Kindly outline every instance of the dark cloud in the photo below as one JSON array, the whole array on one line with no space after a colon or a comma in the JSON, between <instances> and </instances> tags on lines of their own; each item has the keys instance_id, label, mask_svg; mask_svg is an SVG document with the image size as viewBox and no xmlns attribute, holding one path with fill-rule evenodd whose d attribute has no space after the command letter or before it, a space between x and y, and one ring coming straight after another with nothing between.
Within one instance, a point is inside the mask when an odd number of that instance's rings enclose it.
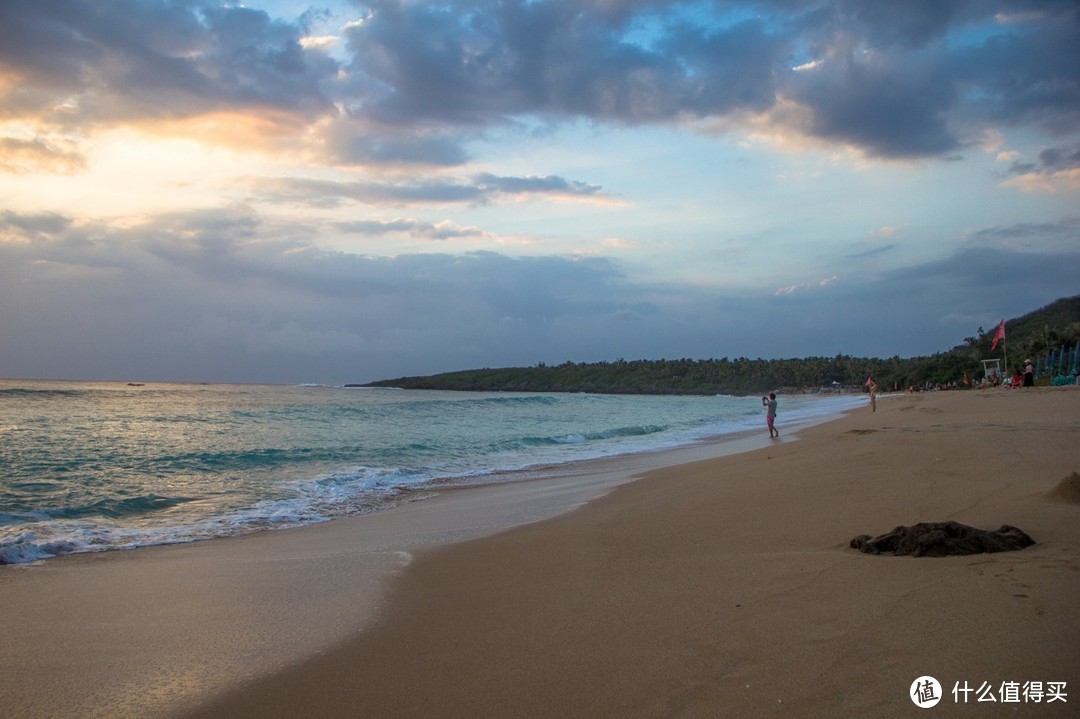
<instances>
[{"instance_id":1,"label":"dark cloud","mask_svg":"<svg viewBox=\"0 0 1080 719\"><path fill-rule=\"evenodd\" d=\"M899 246L893 243L892 243L847 255L844 259L848 261L864 260L865 259L878 257L894 253L898 250Z\"/></svg>"},{"instance_id":2,"label":"dark cloud","mask_svg":"<svg viewBox=\"0 0 1080 719\"><path fill-rule=\"evenodd\" d=\"M318 120L321 151L340 163L446 167L467 162L466 142L482 139L485 131L529 118L551 123L584 119L620 124L675 123L690 119L729 119L776 110L780 100L797 103L800 112L772 113L776 122L822 140L852 145L879 157L953 157L989 124L1007 122L1066 135L1075 133L1080 115L1080 10L1072 0L964 2L957 0L766 0L693 4L644 0L450 0L440 3L374 0L358 10L365 18L346 29L342 61L300 40L325 13L313 9L293 22L275 20L258 8L200 0L105 0L101 2L12 0L0 4L0 71L18 80L5 91L0 116L37 116L66 129L101 122L190 117L224 110L250 113L290 131Z\"/></svg>"},{"instance_id":3,"label":"dark cloud","mask_svg":"<svg viewBox=\"0 0 1080 719\"><path fill-rule=\"evenodd\" d=\"M723 28L704 28L680 21L658 29L650 49L627 38L638 11L651 18L662 9L660 3L582 3L560 0L541 2L481 2L437 4L374 3L367 21L349 30L350 70L367 91L366 110L384 122L423 121L483 126L521 115L592 118L620 122L666 122L688 114L702 116L734 109L767 107L772 102L771 72L778 45L761 22L746 22Z\"/></svg>"},{"instance_id":4,"label":"dark cloud","mask_svg":"<svg viewBox=\"0 0 1080 719\"><path fill-rule=\"evenodd\" d=\"M1071 61L1080 14L1068 3L1023 3L922 0L903 3L859 0L714 3L698 14L672 12L677 4L656 2L489 2L471 0L438 4L371 3L371 15L349 32L350 72L365 115L383 122L481 127L510 122L513 117L586 118L623 123L658 123L768 111L780 97L797 101L810 115L794 129L825 140L849 144L881 157L954 157L986 121L1031 121L1064 130L1077 125L1078 63ZM818 61L801 72L792 69Z\"/></svg>"},{"instance_id":5,"label":"dark cloud","mask_svg":"<svg viewBox=\"0 0 1080 719\"><path fill-rule=\"evenodd\" d=\"M477 185L486 191L506 195L548 195L570 197L602 197L602 187L577 181L570 181L558 176L532 177L507 177L483 173L475 178Z\"/></svg>"},{"instance_id":6,"label":"dark cloud","mask_svg":"<svg viewBox=\"0 0 1080 719\"><path fill-rule=\"evenodd\" d=\"M1010 174L1017 175L1023 175L1038 174L1051 175L1058 172L1073 170L1080 168L1080 145L1075 146L1047 148L1039 152L1037 163L1031 162L1015 162L1010 168Z\"/></svg>"},{"instance_id":7,"label":"dark cloud","mask_svg":"<svg viewBox=\"0 0 1080 719\"><path fill-rule=\"evenodd\" d=\"M1016 317L1061 297L1076 295L1080 287L1072 269L1080 264L1080 251L1075 244L1071 247L1039 252L993 247L963 248L945 259L889 272L881 279L879 291L863 297L860 301L881 302L880 307L902 308L902 313L910 313L937 327L925 329L931 337L941 337L940 324L944 318L954 315L980 317L985 327L1002 317ZM926 343L913 337L918 328L908 325L900 331L913 346ZM939 349L961 344L959 337ZM973 328L967 327L963 336L968 336ZM897 316L889 316L891 323Z\"/></svg>"},{"instance_id":8,"label":"dark cloud","mask_svg":"<svg viewBox=\"0 0 1080 719\"><path fill-rule=\"evenodd\" d=\"M1050 148L1042 150L1039 154L1039 158L1043 169L1050 172L1073 169L1080 167L1080 146L1076 146L1069 148Z\"/></svg>"},{"instance_id":9,"label":"dark cloud","mask_svg":"<svg viewBox=\"0 0 1080 719\"><path fill-rule=\"evenodd\" d=\"M560 321L614 312L621 302L640 303L610 260L552 257L512 258L492 253L402 255L389 259L323 251L283 237L282 229L265 226L245 207L230 210L176 215L124 229L67 222L63 218L4 215L0 231L19 241L0 241L0 300L9 311L0 316L0 376L32 375L113 377L126 374L180 378L292 381L302 377L343 381L375 377L411 361L419 371L445 363L478 363L494 342L510 347L520 340L535 349L530 333L550 334ZM251 237L254 226L260 226L260 240Z\"/></svg>"},{"instance_id":10,"label":"dark cloud","mask_svg":"<svg viewBox=\"0 0 1080 719\"><path fill-rule=\"evenodd\" d=\"M165 0L105 0L89 3L73 0L12 0L0 4L0 67L21 80L5 98L3 116L32 116L65 128L104 122L186 117L214 111L272 109L314 117L330 109L330 102L319 88L322 81L336 73L336 65L321 53L302 49L297 27L274 21L263 11L208 2L169 2Z\"/></svg>"},{"instance_id":11,"label":"dark cloud","mask_svg":"<svg viewBox=\"0 0 1080 719\"><path fill-rule=\"evenodd\" d=\"M13 239L26 241L39 237L46 237L58 235L68 228L72 223L72 219L56 213L24 214L6 210L0 213L0 231Z\"/></svg>"},{"instance_id":12,"label":"dark cloud","mask_svg":"<svg viewBox=\"0 0 1080 719\"><path fill-rule=\"evenodd\" d=\"M791 96L812 112L812 120L806 129L812 136L855 145L874 155L889 157L904 157L942 155L959 147L960 141L948 127L947 111L955 102L955 90L943 57L936 49L922 53L904 52L868 51L852 48L808 72L796 73L786 88Z\"/></svg>"},{"instance_id":13,"label":"dark cloud","mask_svg":"<svg viewBox=\"0 0 1080 719\"><path fill-rule=\"evenodd\" d=\"M878 48L920 48L943 38L962 14L965 6L969 5L968 0L906 0L900 3L887 0L843 0L835 3L822 3L820 7L827 8L828 21L834 28L865 39L870 46Z\"/></svg>"},{"instance_id":14,"label":"dark cloud","mask_svg":"<svg viewBox=\"0 0 1080 719\"><path fill-rule=\"evenodd\" d=\"M984 228L971 232L967 238L968 244L977 248L987 248L1021 250L1037 258L1042 256L1080 247L1080 218L1072 217L1058 222L1036 223L1022 223Z\"/></svg>"},{"instance_id":15,"label":"dark cloud","mask_svg":"<svg viewBox=\"0 0 1080 719\"><path fill-rule=\"evenodd\" d=\"M344 116L331 123L322 134L324 139L323 154L329 162L350 165L381 165L415 167L448 167L465 163L469 157L461 145L469 134L445 129L434 129L416 125L386 125Z\"/></svg>"},{"instance_id":16,"label":"dark cloud","mask_svg":"<svg viewBox=\"0 0 1080 719\"><path fill-rule=\"evenodd\" d=\"M483 173L468 181L448 179L392 182L359 181L355 182L340 182L302 178L260 179L252 182L260 194L278 201L285 200L332 206L344 201L389 205L428 204L483 204L507 196L521 197L538 196L573 198L603 198L602 187L555 176L539 177L506 177Z\"/></svg>"},{"instance_id":17,"label":"dark cloud","mask_svg":"<svg viewBox=\"0 0 1080 719\"><path fill-rule=\"evenodd\" d=\"M1080 44L1080 9L1075 2L1029 2L996 6L988 2L988 9L999 13L1004 22L999 31L981 42L962 45L949 55L958 86L970 97L965 111L977 116L985 122L1004 122L1015 125L1027 124L1059 134L1075 133L1080 113L1080 63L1076 59L1076 49Z\"/></svg>"},{"instance_id":18,"label":"dark cloud","mask_svg":"<svg viewBox=\"0 0 1080 719\"><path fill-rule=\"evenodd\" d=\"M227 209L162 216L135 227L116 228L52 215L0 214L0 328L0 376L296 382L359 381L459 368L618 358L930 354L958 344L976 328L1035 309L1077 287L1078 245L1034 253L985 244L971 245L952 257L871 277L853 277L783 296L771 292L731 294L682 285L633 281L613 259L546 256L514 258L486 251L459 255L429 253L377 258L323 250L242 206ZM1014 232L1033 234L1061 231L1076 224L1066 220L1056 226L1012 228Z\"/></svg>"}]
</instances>

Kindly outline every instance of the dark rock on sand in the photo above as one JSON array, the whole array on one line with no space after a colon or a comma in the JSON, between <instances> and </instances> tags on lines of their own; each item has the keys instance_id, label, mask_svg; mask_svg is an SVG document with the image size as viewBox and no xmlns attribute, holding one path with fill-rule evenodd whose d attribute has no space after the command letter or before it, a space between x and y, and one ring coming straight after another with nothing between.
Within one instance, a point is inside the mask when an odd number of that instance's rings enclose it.
<instances>
[{"instance_id":1,"label":"dark rock on sand","mask_svg":"<svg viewBox=\"0 0 1080 719\"><path fill-rule=\"evenodd\" d=\"M952 521L919 523L910 527L899 526L887 533L874 537L859 535L851 540L850 546L865 553L940 557L954 555L963 555L1018 550L1035 544L1034 540L1022 530L1006 524L995 531L980 529Z\"/></svg>"}]
</instances>

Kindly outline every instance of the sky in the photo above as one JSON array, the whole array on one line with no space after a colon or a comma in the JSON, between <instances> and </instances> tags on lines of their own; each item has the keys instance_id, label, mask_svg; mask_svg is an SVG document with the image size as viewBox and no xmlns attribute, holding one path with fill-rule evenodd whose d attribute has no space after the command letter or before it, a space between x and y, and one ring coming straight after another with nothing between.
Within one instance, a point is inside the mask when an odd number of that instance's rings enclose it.
<instances>
[{"instance_id":1,"label":"sky","mask_svg":"<svg viewBox=\"0 0 1080 719\"><path fill-rule=\"evenodd\" d=\"M472 368L663 358L910 357L938 352L1080 289L1080 6L1075 0L786 0L690 2L655 0L250 0L5 0L0 3L0 378L343 384Z\"/></svg>"}]
</instances>

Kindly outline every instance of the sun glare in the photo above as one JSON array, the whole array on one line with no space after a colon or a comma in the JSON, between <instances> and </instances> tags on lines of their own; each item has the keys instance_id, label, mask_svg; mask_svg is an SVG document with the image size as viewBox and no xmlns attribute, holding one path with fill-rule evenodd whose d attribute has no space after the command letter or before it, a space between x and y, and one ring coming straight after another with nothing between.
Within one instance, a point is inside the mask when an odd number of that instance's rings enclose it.
<instances>
[{"instance_id":1,"label":"sun glare","mask_svg":"<svg viewBox=\"0 0 1080 719\"><path fill-rule=\"evenodd\" d=\"M49 212L86 217L114 217L175 210L195 206L218 206L235 190L230 187L230 178L252 169L252 163L260 160L231 150L208 146L195 140L156 137L130 130L117 130L100 136L82 146L85 164L81 171L62 174L39 172L0 176L0 189L12 204L26 211Z\"/></svg>"}]
</instances>

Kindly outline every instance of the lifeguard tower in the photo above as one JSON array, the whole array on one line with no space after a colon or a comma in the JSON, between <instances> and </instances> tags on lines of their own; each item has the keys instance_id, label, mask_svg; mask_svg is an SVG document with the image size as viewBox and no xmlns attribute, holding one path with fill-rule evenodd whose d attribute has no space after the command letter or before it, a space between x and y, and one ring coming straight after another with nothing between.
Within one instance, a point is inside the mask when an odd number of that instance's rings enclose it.
<instances>
[{"instance_id":1,"label":"lifeguard tower","mask_svg":"<svg viewBox=\"0 0 1080 719\"><path fill-rule=\"evenodd\" d=\"M998 381L1003 377L1000 359L985 359L981 361L984 373L984 379L988 382Z\"/></svg>"}]
</instances>

